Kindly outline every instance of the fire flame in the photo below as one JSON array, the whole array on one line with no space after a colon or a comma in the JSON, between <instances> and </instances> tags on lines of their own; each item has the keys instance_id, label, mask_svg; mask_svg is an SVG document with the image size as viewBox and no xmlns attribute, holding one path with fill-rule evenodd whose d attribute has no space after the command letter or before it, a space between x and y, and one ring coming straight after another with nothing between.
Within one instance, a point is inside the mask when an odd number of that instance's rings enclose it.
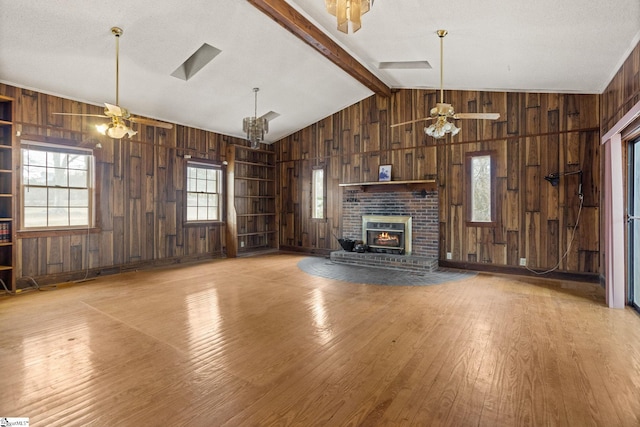
<instances>
[{"instance_id":1,"label":"fire flame","mask_svg":"<svg viewBox=\"0 0 640 427\"><path fill-rule=\"evenodd\" d=\"M376 244L387 246L399 245L399 237L396 235L391 235L387 232L380 232L375 240Z\"/></svg>"}]
</instances>

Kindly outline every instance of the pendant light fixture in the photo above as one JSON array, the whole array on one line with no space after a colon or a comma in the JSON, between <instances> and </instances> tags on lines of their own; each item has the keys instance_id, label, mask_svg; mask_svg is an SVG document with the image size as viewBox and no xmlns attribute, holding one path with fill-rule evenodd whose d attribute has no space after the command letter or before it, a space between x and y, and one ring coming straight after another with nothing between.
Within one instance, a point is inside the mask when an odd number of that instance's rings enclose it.
<instances>
[{"instance_id":1,"label":"pendant light fixture","mask_svg":"<svg viewBox=\"0 0 640 427\"><path fill-rule=\"evenodd\" d=\"M373 5L374 0L325 0L326 9L329 13L337 18L337 29L343 33L348 34L349 26L350 21L353 34L361 28L361 16L370 10Z\"/></svg>"},{"instance_id":2,"label":"pendant light fixture","mask_svg":"<svg viewBox=\"0 0 640 427\"><path fill-rule=\"evenodd\" d=\"M257 117L257 94L260 88L254 88L255 100L254 117L245 117L243 120L243 132L245 132L247 136L247 140L251 143L251 148L256 149L259 147L259 143L263 142L265 134L268 133L268 121L266 117Z\"/></svg>"}]
</instances>

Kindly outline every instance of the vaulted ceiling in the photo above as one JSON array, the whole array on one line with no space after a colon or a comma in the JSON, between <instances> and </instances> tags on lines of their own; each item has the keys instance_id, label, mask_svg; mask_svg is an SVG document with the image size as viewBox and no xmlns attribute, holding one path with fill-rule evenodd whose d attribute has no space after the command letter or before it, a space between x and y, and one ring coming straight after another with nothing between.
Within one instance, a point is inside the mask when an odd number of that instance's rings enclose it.
<instances>
[{"instance_id":1,"label":"vaulted ceiling","mask_svg":"<svg viewBox=\"0 0 640 427\"><path fill-rule=\"evenodd\" d=\"M65 0L0 0L0 82L98 105L115 102L115 40L109 28L117 25L125 31L120 40L120 104L136 114L242 138L242 118L254 115L254 87L258 87L258 116L272 111L280 115L271 121L267 141L277 140L373 94L371 87L349 74L262 11L253 3L279 3L314 26L328 41L350 55L360 67L386 88L436 88L440 85L438 28L450 31L444 42L444 84L446 89L601 93L640 38L640 2L636 0L568 0L564 1L462 0L447 3L422 0L376 0L371 11L363 16L363 29L348 36L337 31L335 19L325 11L324 0L193 0L79 1ZM175 70L205 43L222 51L188 81L171 75ZM379 68L382 62L428 61L432 69Z\"/></svg>"}]
</instances>

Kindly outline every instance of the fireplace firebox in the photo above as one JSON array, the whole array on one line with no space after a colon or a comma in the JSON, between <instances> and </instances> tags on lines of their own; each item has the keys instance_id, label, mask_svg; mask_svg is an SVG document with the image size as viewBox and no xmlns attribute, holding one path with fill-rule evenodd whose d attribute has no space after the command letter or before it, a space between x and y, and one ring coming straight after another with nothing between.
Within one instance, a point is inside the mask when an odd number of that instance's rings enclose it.
<instances>
[{"instance_id":1,"label":"fireplace firebox","mask_svg":"<svg viewBox=\"0 0 640 427\"><path fill-rule=\"evenodd\" d=\"M405 216L362 216L363 240L367 246L368 250L371 252L411 255L411 217Z\"/></svg>"}]
</instances>

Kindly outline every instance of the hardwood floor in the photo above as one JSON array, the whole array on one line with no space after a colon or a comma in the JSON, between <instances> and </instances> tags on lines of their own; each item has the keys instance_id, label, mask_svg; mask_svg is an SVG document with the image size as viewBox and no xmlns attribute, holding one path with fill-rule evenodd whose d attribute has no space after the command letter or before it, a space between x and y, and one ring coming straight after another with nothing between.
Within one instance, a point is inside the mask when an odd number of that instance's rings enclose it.
<instances>
[{"instance_id":1,"label":"hardwood floor","mask_svg":"<svg viewBox=\"0 0 640 427\"><path fill-rule=\"evenodd\" d=\"M486 275L440 285L418 287L363 285L311 276L298 269L299 254L273 254L104 277L92 281L52 290L0 298L0 365L0 416L30 417L31 426L160 426L381 425L522 426L640 426L640 317L630 309L615 310L605 307L602 290L595 285Z\"/></svg>"}]
</instances>

